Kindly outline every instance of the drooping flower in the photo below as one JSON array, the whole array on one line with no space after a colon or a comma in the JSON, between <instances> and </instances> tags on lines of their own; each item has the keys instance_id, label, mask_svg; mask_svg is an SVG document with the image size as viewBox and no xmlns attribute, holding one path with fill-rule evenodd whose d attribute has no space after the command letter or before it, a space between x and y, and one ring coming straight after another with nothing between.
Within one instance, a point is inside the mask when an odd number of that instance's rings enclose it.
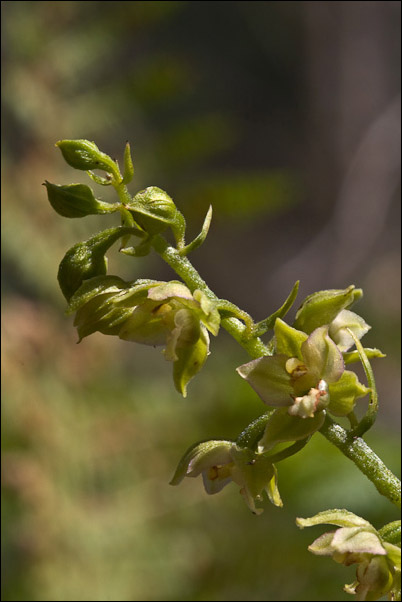
<instances>
[{"instance_id":1,"label":"drooping flower","mask_svg":"<svg viewBox=\"0 0 402 602\"><path fill-rule=\"evenodd\" d=\"M307 519L297 518L297 525L301 528L322 524L331 524L340 527L336 531L325 533L313 542L308 548L313 554L331 556L334 561L346 565L357 564L356 575L356 581L344 587L346 593L355 594L358 601L373 601L387 594L390 600L400 599L400 581L401 561L400 538L400 525L392 530L384 528L378 532L368 521L345 510L327 510ZM399 546L386 540L393 539L397 531L399 535ZM387 537L386 534L392 533L392 537Z\"/></svg>"},{"instance_id":2,"label":"drooping flower","mask_svg":"<svg viewBox=\"0 0 402 602\"><path fill-rule=\"evenodd\" d=\"M218 440L211 440L192 446L182 458L171 481L171 485L177 485L186 477L196 477L202 475L205 489L208 494L216 494L232 481L240 486L240 492L251 511L255 514L261 514L263 510L255 505L255 501L261 501L264 490L273 504L281 507L282 503L277 486L277 473L276 468L268 458L248 448L242 448L232 441Z\"/></svg>"},{"instance_id":3,"label":"drooping flower","mask_svg":"<svg viewBox=\"0 0 402 602\"><path fill-rule=\"evenodd\" d=\"M188 382L202 367L209 353L209 331L215 335L219 332L220 316L213 302L201 290L195 290L193 294L185 285L177 281L165 282L142 280L131 283L112 276L99 276L85 281L71 299L68 310L69 313L76 312L75 323L81 339L96 331L118 336L122 339L153 346L165 345L164 354L166 359L173 362L173 374L175 386L179 392L185 396Z\"/></svg>"}]
</instances>

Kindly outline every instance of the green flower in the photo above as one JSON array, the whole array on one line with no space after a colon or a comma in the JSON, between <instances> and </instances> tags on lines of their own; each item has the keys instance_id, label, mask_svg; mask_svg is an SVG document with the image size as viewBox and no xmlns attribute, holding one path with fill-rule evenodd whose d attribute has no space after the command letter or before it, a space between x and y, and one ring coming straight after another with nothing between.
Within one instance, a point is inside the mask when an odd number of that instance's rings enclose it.
<instances>
[{"instance_id":1,"label":"green flower","mask_svg":"<svg viewBox=\"0 0 402 602\"><path fill-rule=\"evenodd\" d=\"M192 294L184 284L176 281L168 282L157 282L149 280L140 280L133 283L125 282L119 278L111 276L99 276L85 281L71 299L68 310L69 314L76 311L75 324L81 339L96 331L118 336L122 339L153 346L165 345L164 354L166 359L173 362L173 374L175 387L185 397L188 383L202 367L209 353L209 331L215 335L219 332L220 316L213 302L207 298L203 292L197 290Z\"/></svg>"},{"instance_id":2,"label":"green flower","mask_svg":"<svg viewBox=\"0 0 402 602\"><path fill-rule=\"evenodd\" d=\"M400 581L401 561L400 538L400 525L391 530L386 527L378 531L367 521L346 510L327 510L307 519L298 518L296 522L300 528L321 524L331 524L341 527L335 531L323 534L309 546L309 550L316 555L332 556L333 560L346 566L357 563L356 576L356 581L344 588L347 593L356 595L356 601L373 601L387 594L390 600L400 599ZM394 539L395 531L399 531L399 546L394 543L390 543L389 539Z\"/></svg>"},{"instance_id":3,"label":"green flower","mask_svg":"<svg viewBox=\"0 0 402 602\"><path fill-rule=\"evenodd\" d=\"M202 475L205 489L208 494L216 494L232 481L240 486L240 492L251 511L255 514L260 514L264 511L260 508L256 508L255 501L261 501L264 490L273 504L281 507L282 503L277 486L277 476L276 467L263 455L250 449L237 446L234 442L221 440L213 440L197 444L191 447L182 458L171 481L171 485L177 485L186 477L196 477Z\"/></svg>"},{"instance_id":4,"label":"green flower","mask_svg":"<svg viewBox=\"0 0 402 602\"><path fill-rule=\"evenodd\" d=\"M310 335L291 327L278 318L274 328L276 352L273 356L267 356L254 360L237 368L238 373L247 381L267 405L278 408L287 406L289 414L303 418L311 418L325 408L337 415L346 415L352 411L356 399L367 394L369 390L360 383L354 373L345 370L342 353L338 346L329 335L329 326L319 326Z\"/></svg>"}]
</instances>

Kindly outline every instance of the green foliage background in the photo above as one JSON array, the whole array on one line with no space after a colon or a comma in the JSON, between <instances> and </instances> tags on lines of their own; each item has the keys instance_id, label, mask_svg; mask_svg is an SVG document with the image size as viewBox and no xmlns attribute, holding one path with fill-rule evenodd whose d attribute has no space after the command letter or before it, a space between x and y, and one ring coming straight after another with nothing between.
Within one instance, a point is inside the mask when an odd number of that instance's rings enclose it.
<instances>
[{"instance_id":1,"label":"green foliage background","mask_svg":"<svg viewBox=\"0 0 402 602\"><path fill-rule=\"evenodd\" d=\"M192 258L211 288L261 319L278 307L298 277L302 282L302 295L328 287L362 286L367 294L359 309L374 329L364 340L383 349L389 358L375 364L382 406L378 425L366 438L392 470L398 470L397 446L399 333L399 275L398 177L390 161L381 186L362 187L394 148L392 134L360 171L355 167L367 136L393 103L399 88L397 2L39 2L2 2L3 18L3 427L2 600L347 600L340 585L353 580L353 571L310 555L305 548L319 532L296 530L294 516L308 516L328 507L345 507L379 526L395 518L394 510L338 451L317 434L301 453L279 465L279 485L285 509L267 506L261 518L251 515L232 484L215 497L206 497L199 479L171 488L168 484L180 455L196 440L234 437L265 408L254 393L233 371L248 358L225 333L212 342L212 354L184 401L173 389L170 366L157 351L96 334L77 346L71 320L63 316L64 302L56 281L57 266L68 247L114 221L110 216L68 221L52 212L41 184L45 178L55 183L86 182L85 176L66 167L53 143L62 138L88 138L109 154L120 158L127 138L133 146L136 172L132 192L154 184L168 191L188 220L189 235L197 233L210 202L214 208L213 226L205 244ZM109 253L110 272L131 279L142 277L170 279L173 273L154 255L138 260ZM367 73L365 52L378 60ZM355 191L352 205L344 205L349 190ZM341 154L337 133L343 133Z\"/></svg>"}]
</instances>

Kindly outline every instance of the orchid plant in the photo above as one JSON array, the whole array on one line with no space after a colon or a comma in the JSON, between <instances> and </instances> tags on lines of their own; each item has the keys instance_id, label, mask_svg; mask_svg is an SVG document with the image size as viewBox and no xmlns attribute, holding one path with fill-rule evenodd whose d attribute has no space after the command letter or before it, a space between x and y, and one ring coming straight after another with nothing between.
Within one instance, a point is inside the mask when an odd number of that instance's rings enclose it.
<instances>
[{"instance_id":1,"label":"orchid plant","mask_svg":"<svg viewBox=\"0 0 402 602\"><path fill-rule=\"evenodd\" d=\"M173 365L173 382L178 392L186 397L188 384L201 370L210 352L210 334L217 336L221 326L248 352L252 360L237 368L238 375L247 381L268 409L233 440L210 440L192 445L180 461L170 484L177 485L186 477L202 476L206 493L216 494L232 481L237 485L249 509L255 514L261 514L264 491L273 505L282 506L278 485L278 463L301 450L318 430L366 475L381 494L400 508L400 482L363 440L364 433L373 426L378 408L378 397L370 359L385 357L381 350L363 347L360 341L370 328L363 318L350 309L363 295L353 284L342 290L324 290L309 295L301 304L291 325L284 320L297 295L298 281L281 307L264 320L256 323L249 314L227 300L218 298L210 289L188 259L188 255L206 240L213 211L208 211L199 235L187 244L185 218L167 193L153 185L132 196L127 187L134 175L130 146L126 145L122 172L117 162L88 140L61 140L56 145L71 168L85 171L97 185L114 187L118 200L111 204L98 199L89 186L81 184L58 185L45 181L48 198L54 210L64 217L77 218L93 214L118 213L120 225L100 232L68 250L59 267L58 282L68 304L67 313L74 315L80 341L96 331L140 344L164 347L163 354ZM358 600L375 600L387 594L389 600L400 600L400 521L391 522L377 530L367 521L344 509L328 509L308 519L298 518L297 525L302 528L327 523L339 527L336 531L323 534L308 548L313 554L330 556L337 562L346 565L357 564L356 581L344 588ZM106 251L120 239L120 252L139 258L154 250L182 279L165 282L141 279L130 283L107 273ZM358 362L363 365L367 380L366 386L349 367ZM359 420L354 411L356 403L368 396L367 410ZM350 426L346 429L337 422L337 417L346 417ZM175 242L171 245L165 235L170 231ZM267 343L260 338L270 331L271 336Z\"/></svg>"}]
</instances>

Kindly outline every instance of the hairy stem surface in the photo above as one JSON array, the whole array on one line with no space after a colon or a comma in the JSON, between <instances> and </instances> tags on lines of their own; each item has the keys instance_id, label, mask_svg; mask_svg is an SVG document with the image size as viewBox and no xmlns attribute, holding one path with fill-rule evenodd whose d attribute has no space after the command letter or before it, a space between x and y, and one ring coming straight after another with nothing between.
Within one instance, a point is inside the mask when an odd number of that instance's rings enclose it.
<instances>
[{"instance_id":1,"label":"hairy stem surface","mask_svg":"<svg viewBox=\"0 0 402 602\"><path fill-rule=\"evenodd\" d=\"M386 496L394 505L401 507L401 494L400 481L385 465L382 461L365 442L361 437L357 437L340 426L328 416L320 430L321 434L331 443L337 447L346 457L353 461L357 467L374 485L380 494ZM192 292L196 289L202 290L209 298L219 302L219 298L214 294L188 259L180 255L176 249L170 246L164 238L160 235L154 238L153 246L164 260L186 284ZM259 337L245 337L246 326L238 319L234 317L222 319L222 325L237 342L255 359L272 353Z\"/></svg>"}]
</instances>

